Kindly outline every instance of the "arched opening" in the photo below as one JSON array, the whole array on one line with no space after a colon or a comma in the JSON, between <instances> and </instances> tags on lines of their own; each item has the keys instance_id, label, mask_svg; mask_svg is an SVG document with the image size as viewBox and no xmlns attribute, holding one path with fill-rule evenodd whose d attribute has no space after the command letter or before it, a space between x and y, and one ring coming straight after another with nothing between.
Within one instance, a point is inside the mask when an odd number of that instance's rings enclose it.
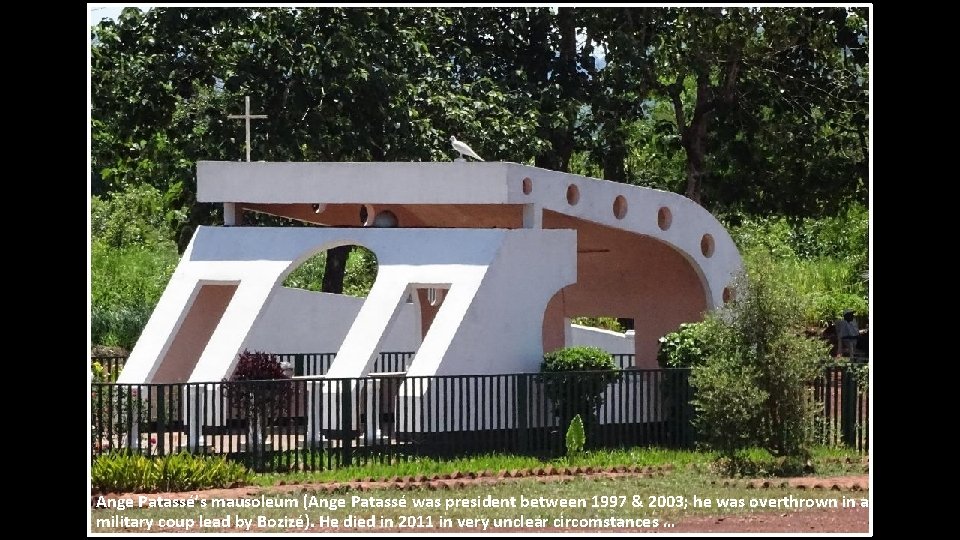
<instances>
[{"instance_id":1,"label":"arched opening","mask_svg":"<svg viewBox=\"0 0 960 540\"><path fill-rule=\"evenodd\" d=\"M693 259L666 243L650 236L641 235L551 211L544 211L543 228L577 229L577 282L564 288L551 299L544 314L543 329L544 351L548 352L574 342L568 329L571 320L578 316L595 318L603 316L620 320L633 320L634 368L655 369L659 338L682 323L700 321L709 304L705 284Z\"/></svg>"},{"instance_id":2,"label":"arched opening","mask_svg":"<svg viewBox=\"0 0 960 540\"><path fill-rule=\"evenodd\" d=\"M345 266L327 266L328 251L324 250L308 258L289 274L283 282L284 287L310 291L331 293L363 298L367 296L376 278L378 270L378 262L375 254L365 247L356 245L334 247L331 251L342 249L348 252Z\"/></svg>"}]
</instances>

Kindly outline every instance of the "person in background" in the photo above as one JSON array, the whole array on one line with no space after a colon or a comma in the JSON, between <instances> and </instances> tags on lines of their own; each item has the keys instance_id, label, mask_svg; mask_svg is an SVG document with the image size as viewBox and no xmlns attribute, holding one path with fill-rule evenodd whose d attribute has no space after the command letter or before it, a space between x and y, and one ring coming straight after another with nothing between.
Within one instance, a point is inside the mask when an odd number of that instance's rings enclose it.
<instances>
[{"instance_id":1,"label":"person in background","mask_svg":"<svg viewBox=\"0 0 960 540\"><path fill-rule=\"evenodd\" d=\"M843 314L843 318L837 323L838 356L846 356L853 357L860 334L859 329L854 319L854 314L853 310L845 310Z\"/></svg>"}]
</instances>

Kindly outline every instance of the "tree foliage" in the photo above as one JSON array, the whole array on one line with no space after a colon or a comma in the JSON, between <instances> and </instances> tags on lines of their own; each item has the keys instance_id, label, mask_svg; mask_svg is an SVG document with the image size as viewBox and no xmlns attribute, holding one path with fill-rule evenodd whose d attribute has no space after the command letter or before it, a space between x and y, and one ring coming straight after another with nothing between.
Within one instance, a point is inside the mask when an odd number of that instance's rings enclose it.
<instances>
[{"instance_id":1,"label":"tree foliage","mask_svg":"<svg viewBox=\"0 0 960 540\"><path fill-rule=\"evenodd\" d=\"M460 133L482 155L565 171L577 166L594 169L611 180L650 183L649 175L715 210L726 208L816 216L866 198L868 72L866 10L826 7L788 8L199 8L167 7L148 10L125 9L117 21L104 20L94 28L92 39L92 170L95 195L146 183L163 193L168 206L185 214L174 234L188 236L194 226L218 220L217 209L195 203L194 166L198 159L237 160L243 156L242 126L225 115L239 112L246 94L268 119L255 128L252 143L257 158L275 161L430 161L450 159L448 135Z\"/></svg>"},{"instance_id":2,"label":"tree foliage","mask_svg":"<svg viewBox=\"0 0 960 540\"><path fill-rule=\"evenodd\" d=\"M717 332L709 327L717 321L710 320L697 323L682 323L677 331L669 333L659 339L659 346L657 358L658 363L661 368L688 368L702 363L711 347L708 340Z\"/></svg>"},{"instance_id":3,"label":"tree foliage","mask_svg":"<svg viewBox=\"0 0 960 540\"><path fill-rule=\"evenodd\" d=\"M704 330L709 345L699 364L694 365L690 381L695 391L696 424L704 443L728 456L751 446L765 447L776 455L803 456L809 449L815 405L807 386L819 372L821 359L826 356L825 344L804 337L798 297L772 274L769 265L758 265L735 281L736 297L732 302L710 314Z\"/></svg>"},{"instance_id":4,"label":"tree foliage","mask_svg":"<svg viewBox=\"0 0 960 540\"><path fill-rule=\"evenodd\" d=\"M639 96L618 105L615 98L607 101L628 124L641 115L656 127L657 138L670 143L671 154L679 148L684 153L684 194L714 210L740 208L753 213L771 212L810 216L834 211L852 200L866 201L867 170L867 15L864 9L828 8L624 8L603 9L597 19L597 34L607 45L608 90L640 90ZM604 119L604 130L616 133L617 120Z\"/></svg>"},{"instance_id":5,"label":"tree foliage","mask_svg":"<svg viewBox=\"0 0 960 540\"><path fill-rule=\"evenodd\" d=\"M447 138L455 133L489 161L511 161L683 193L717 214L752 216L783 215L795 220L839 215L868 199L868 8L813 7L797 8L508 7L486 8L283 8L155 7L146 12L126 7L118 19L99 22L91 33L91 165L94 235L115 250L173 242L181 254L198 226L221 222L220 206L196 202L196 161L201 160L241 161L244 155L243 125L226 117L241 112L245 96L251 96L254 110L269 117L254 126L251 144L255 161L446 161L455 157ZM327 253L323 291L350 289L335 274L349 275L348 253Z\"/></svg>"},{"instance_id":6,"label":"tree foliage","mask_svg":"<svg viewBox=\"0 0 960 540\"><path fill-rule=\"evenodd\" d=\"M869 314L868 297L868 265L869 221L866 207L852 203L843 213L834 217L790 219L783 216L749 217L741 215L727 216L730 232L739 249L748 268L771 263L775 267L778 279L790 287L794 294L804 300L801 305L803 318L808 326L823 326L838 319L845 309L852 309L861 314Z\"/></svg>"}]
</instances>

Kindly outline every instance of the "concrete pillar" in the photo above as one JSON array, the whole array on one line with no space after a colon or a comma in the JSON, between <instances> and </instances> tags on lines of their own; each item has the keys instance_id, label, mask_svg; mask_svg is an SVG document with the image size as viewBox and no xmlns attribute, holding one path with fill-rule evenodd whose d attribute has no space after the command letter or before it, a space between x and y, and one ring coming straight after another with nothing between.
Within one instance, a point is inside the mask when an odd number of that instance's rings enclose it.
<instances>
[{"instance_id":1,"label":"concrete pillar","mask_svg":"<svg viewBox=\"0 0 960 540\"><path fill-rule=\"evenodd\" d=\"M523 228L540 229L542 228L542 218L543 212L539 205L533 204L525 204L523 207Z\"/></svg>"},{"instance_id":2,"label":"concrete pillar","mask_svg":"<svg viewBox=\"0 0 960 540\"><path fill-rule=\"evenodd\" d=\"M235 226L237 223L237 214L236 203L223 203L224 226Z\"/></svg>"}]
</instances>

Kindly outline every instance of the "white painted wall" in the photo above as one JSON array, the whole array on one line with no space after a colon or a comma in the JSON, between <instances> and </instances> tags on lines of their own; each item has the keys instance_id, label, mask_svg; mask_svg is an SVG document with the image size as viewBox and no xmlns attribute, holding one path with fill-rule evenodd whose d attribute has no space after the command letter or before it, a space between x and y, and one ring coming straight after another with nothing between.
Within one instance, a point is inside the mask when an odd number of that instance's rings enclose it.
<instances>
[{"instance_id":1,"label":"white painted wall","mask_svg":"<svg viewBox=\"0 0 960 540\"><path fill-rule=\"evenodd\" d=\"M452 286L417 356L406 375L489 375L538 372L543 356L542 323L547 304L556 292L576 279L576 231L522 229L506 231L495 257L482 276L476 292L467 287ZM424 384L417 379L407 379L398 391L398 413L409 415L413 422L409 429L424 432L443 431L453 429L485 429L493 427L513 427L513 403L508 398L509 377L490 377L481 388L486 392L498 391L498 406L482 409L474 406L473 395L468 387L462 390L456 384L446 388L441 381ZM475 409L470 427L457 425L459 418L436 415L425 418L415 412L424 407L434 407L438 404L442 407Z\"/></svg>"},{"instance_id":2,"label":"white painted wall","mask_svg":"<svg viewBox=\"0 0 960 540\"><path fill-rule=\"evenodd\" d=\"M338 351L365 299L337 294L323 293L283 287L277 287L262 316L251 330L244 347L248 349L284 353L333 353ZM405 304L401 306L396 322L386 334L382 347L382 351L397 352L416 351L420 344L420 323L415 304Z\"/></svg>"},{"instance_id":3,"label":"white painted wall","mask_svg":"<svg viewBox=\"0 0 960 540\"><path fill-rule=\"evenodd\" d=\"M197 166L198 185L197 200L203 202L297 203L307 202L316 203L438 204L460 202L505 203L507 198L506 173L509 163L499 162L472 163L390 162L226 162L198 161Z\"/></svg>"},{"instance_id":4,"label":"white painted wall","mask_svg":"<svg viewBox=\"0 0 960 540\"><path fill-rule=\"evenodd\" d=\"M634 334L631 330L626 333L621 333L609 330L579 325L575 324L570 324L571 329L570 340L567 346L588 346L600 348L612 354L634 354L635 350L634 339Z\"/></svg>"}]
</instances>

